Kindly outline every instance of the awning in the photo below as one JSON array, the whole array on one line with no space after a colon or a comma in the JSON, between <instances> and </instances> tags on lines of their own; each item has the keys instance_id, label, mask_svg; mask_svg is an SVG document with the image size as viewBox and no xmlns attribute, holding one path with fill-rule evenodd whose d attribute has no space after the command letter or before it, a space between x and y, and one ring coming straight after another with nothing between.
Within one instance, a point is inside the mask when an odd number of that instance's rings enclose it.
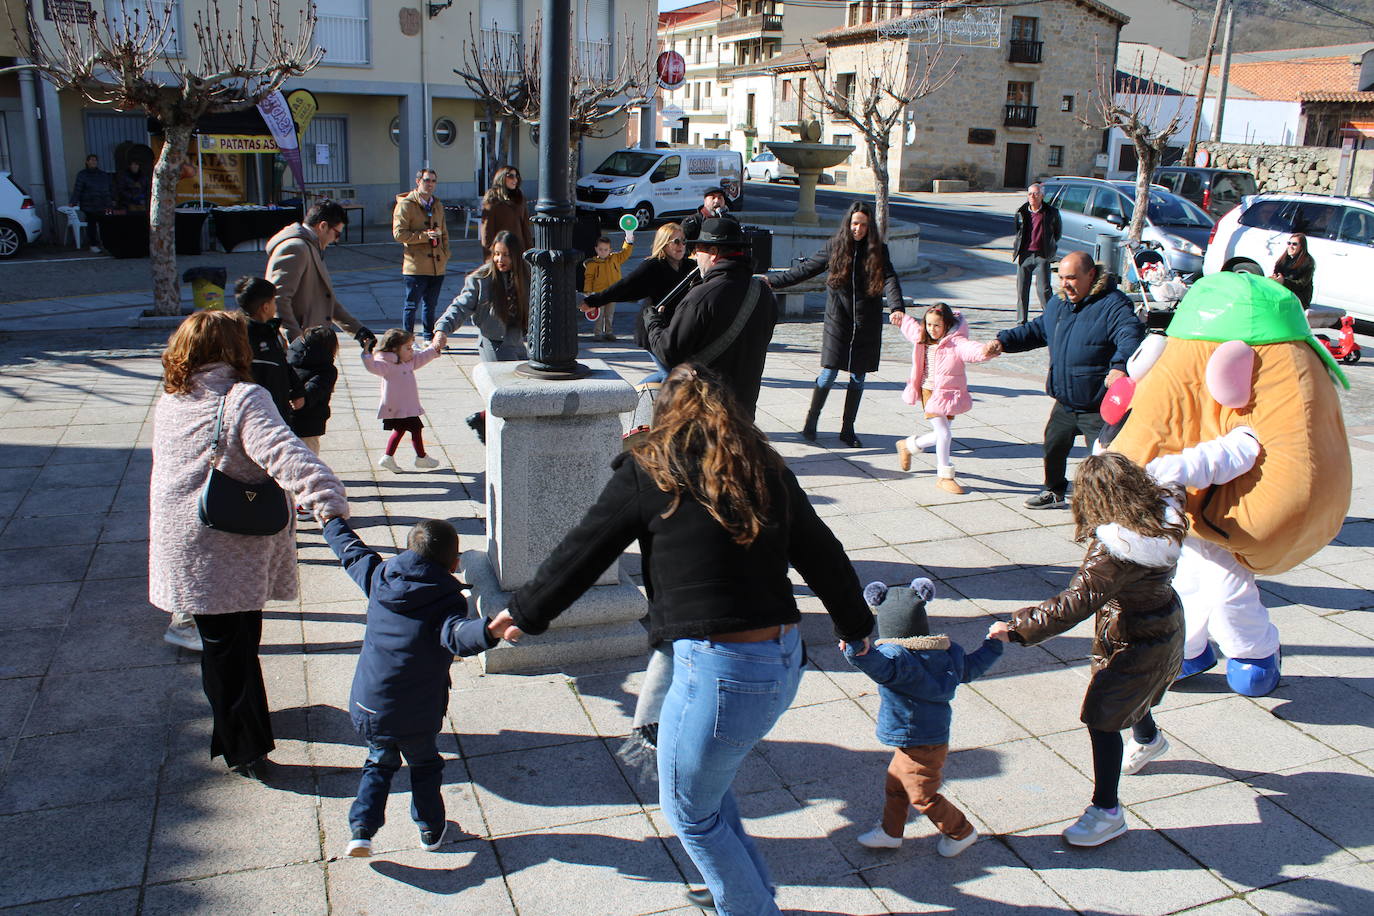
<instances>
[{"instance_id":1,"label":"awning","mask_svg":"<svg viewBox=\"0 0 1374 916\"><path fill-rule=\"evenodd\" d=\"M1349 136L1357 136L1367 139L1374 139L1374 121L1350 121L1341 126L1341 134Z\"/></svg>"}]
</instances>

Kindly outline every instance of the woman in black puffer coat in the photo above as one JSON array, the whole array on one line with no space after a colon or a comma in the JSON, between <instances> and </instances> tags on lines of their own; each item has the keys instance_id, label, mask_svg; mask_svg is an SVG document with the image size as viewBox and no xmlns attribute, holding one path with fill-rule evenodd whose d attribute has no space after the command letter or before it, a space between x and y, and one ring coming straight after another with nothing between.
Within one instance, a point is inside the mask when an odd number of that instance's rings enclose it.
<instances>
[{"instance_id":1,"label":"woman in black puffer coat","mask_svg":"<svg viewBox=\"0 0 1374 916\"><path fill-rule=\"evenodd\" d=\"M790 270L769 272L766 279L775 290L805 281L829 270L828 293L822 349L822 371L817 378L802 434L808 441L816 441L818 416L840 370L849 372L840 438L849 447L862 447L853 427L867 373L878 369L883 329L889 320L883 313L884 299L890 311L903 311L901 286L877 226L871 204L857 200L851 205L835 235L825 248Z\"/></svg>"}]
</instances>

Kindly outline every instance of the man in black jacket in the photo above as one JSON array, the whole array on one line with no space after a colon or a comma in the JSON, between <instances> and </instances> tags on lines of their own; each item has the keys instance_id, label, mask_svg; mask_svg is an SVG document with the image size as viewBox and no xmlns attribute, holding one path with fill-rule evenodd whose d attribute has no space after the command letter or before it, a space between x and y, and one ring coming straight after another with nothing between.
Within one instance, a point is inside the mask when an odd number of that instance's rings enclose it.
<instances>
[{"instance_id":1,"label":"man in black jacket","mask_svg":"<svg viewBox=\"0 0 1374 916\"><path fill-rule=\"evenodd\" d=\"M685 238L690 242L697 239L701 232L705 221L714 218L724 217L727 213L725 191L720 187L714 187L709 189L704 193L702 206L691 214L680 221Z\"/></svg>"},{"instance_id":2,"label":"man in black jacket","mask_svg":"<svg viewBox=\"0 0 1374 916\"><path fill-rule=\"evenodd\" d=\"M657 307L646 311L646 325L650 351L668 368L694 359L716 370L752 419L755 412L767 350L777 319L777 303L768 285L753 277L749 243L737 221L729 218L706 219L691 254L701 273L701 282L686 294L669 319Z\"/></svg>"},{"instance_id":3,"label":"man in black jacket","mask_svg":"<svg viewBox=\"0 0 1374 916\"><path fill-rule=\"evenodd\" d=\"M1027 190L1027 203L1022 205L1015 214L1016 235L1012 258L1018 265L1017 282L1018 324L1025 325L1029 316L1029 293L1033 281L1042 313L1051 295L1050 264L1054 260L1062 233L1062 225L1059 212L1053 205L1044 202L1042 185L1034 183Z\"/></svg>"}]
</instances>

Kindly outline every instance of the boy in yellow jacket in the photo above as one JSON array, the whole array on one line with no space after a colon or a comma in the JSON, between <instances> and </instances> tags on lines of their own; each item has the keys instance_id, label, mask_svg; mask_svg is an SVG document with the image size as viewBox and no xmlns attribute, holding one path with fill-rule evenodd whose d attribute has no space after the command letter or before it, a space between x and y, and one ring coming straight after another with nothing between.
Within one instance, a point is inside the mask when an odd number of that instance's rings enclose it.
<instances>
[{"instance_id":1,"label":"boy in yellow jacket","mask_svg":"<svg viewBox=\"0 0 1374 916\"><path fill-rule=\"evenodd\" d=\"M585 278L582 292L586 294L599 293L621 280L621 267L633 252L634 232L626 232L624 243L618 252L612 253L610 240L604 236L597 239L594 250L596 256L584 261ZM592 338L607 341L615 341L615 336L612 331L612 321L615 308L614 303L605 303L600 308L600 312L594 322Z\"/></svg>"}]
</instances>

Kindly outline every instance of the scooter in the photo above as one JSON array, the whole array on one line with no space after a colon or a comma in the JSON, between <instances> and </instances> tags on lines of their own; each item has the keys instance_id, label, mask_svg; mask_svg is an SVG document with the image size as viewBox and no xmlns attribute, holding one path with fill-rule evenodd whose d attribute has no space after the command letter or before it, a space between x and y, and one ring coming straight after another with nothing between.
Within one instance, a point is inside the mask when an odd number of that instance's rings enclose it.
<instances>
[{"instance_id":1,"label":"scooter","mask_svg":"<svg viewBox=\"0 0 1374 916\"><path fill-rule=\"evenodd\" d=\"M1334 341L1326 335L1318 333L1314 335L1322 343L1335 359L1347 364L1357 363L1361 357L1361 350L1355 339L1353 327L1354 319L1347 314L1340 321L1341 336L1339 341Z\"/></svg>"}]
</instances>

